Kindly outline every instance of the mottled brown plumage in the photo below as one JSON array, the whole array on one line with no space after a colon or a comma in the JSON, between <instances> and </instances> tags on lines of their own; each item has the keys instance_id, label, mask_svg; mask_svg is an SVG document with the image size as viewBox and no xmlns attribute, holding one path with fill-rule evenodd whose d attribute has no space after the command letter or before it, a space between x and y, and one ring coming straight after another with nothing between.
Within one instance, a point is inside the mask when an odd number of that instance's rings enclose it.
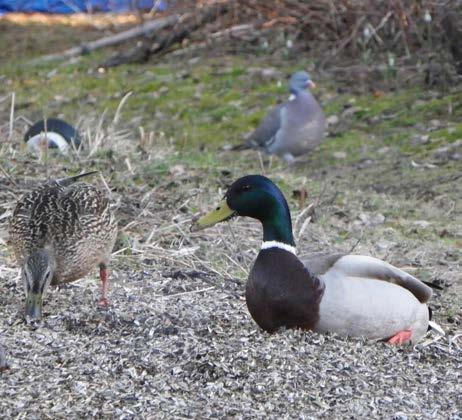
<instances>
[{"instance_id":1,"label":"mottled brown plumage","mask_svg":"<svg viewBox=\"0 0 462 420\"><path fill-rule=\"evenodd\" d=\"M31 292L41 297L49 283L56 284L71 282L84 276L99 264L103 283L102 303L107 304L105 293L106 285L106 269L117 234L117 226L106 196L98 189L92 185L84 183L75 183L80 178L91 173L87 173L74 177L48 182L26 194L18 201L10 223L10 242L17 260L22 267L26 293Z\"/></svg>"}]
</instances>

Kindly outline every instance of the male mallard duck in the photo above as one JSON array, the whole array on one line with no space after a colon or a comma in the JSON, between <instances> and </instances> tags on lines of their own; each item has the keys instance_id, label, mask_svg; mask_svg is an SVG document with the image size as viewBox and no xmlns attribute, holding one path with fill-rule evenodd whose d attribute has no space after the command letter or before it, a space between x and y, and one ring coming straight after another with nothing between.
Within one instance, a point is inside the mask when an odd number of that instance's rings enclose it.
<instances>
[{"instance_id":1,"label":"male mallard duck","mask_svg":"<svg viewBox=\"0 0 462 420\"><path fill-rule=\"evenodd\" d=\"M9 228L10 241L16 258L22 269L22 278L26 294L26 315L35 318L41 318L43 297L50 283L54 285L74 281L88 274L98 264L102 283L102 297L100 301L101 305L108 305L107 292L108 282L107 267L117 234L117 226L106 196L94 186L84 183L76 183L77 180L94 172L84 174L45 183L22 197L18 202L13 213Z\"/></svg>"},{"instance_id":2,"label":"male mallard duck","mask_svg":"<svg viewBox=\"0 0 462 420\"><path fill-rule=\"evenodd\" d=\"M250 175L239 179L230 186L223 199L214 210L202 217L192 226L192 231L208 227L237 215L259 219L263 226L263 244L249 275L246 290L246 302L251 315L260 327L270 333L281 327L296 327L322 332L334 332L339 334L380 340L384 339L394 344L419 341L426 332L429 324L429 309L426 304L433 292L429 287L411 275L381 260L367 256L334 254L330 255L315 255L302 262L296 255L289 207L282 193L274 183L264 176Z\"/></svg>"},{"instance_id":3,"label":"male mallard duck","mask_svg":"<svg viewBox=\"0 0 462 420\"><path fill-rule=\"evenodd\" d=\"M305 154L315 148L323 141L325 126L325 116L319 104L308 89L315 87L308 74L302 70L292 75L289 84L289 88L291 95L288 101L277 106L271 111L246 141L248 146L262 148L269 154L276 154L288 162L293 161L295 157Z\"/></svg>"},{"instance_id":4,"label":"male mallard duck","mask_svg":"<svg viewBox=\"0 0 462 420\"><path fill-rule=\"evenodd\" d=\"M40 120L31 126L25 135L24 140L27 144L28 148L35 153L39 154L43 146L46 146L51 149L59 149L60 153L67 154L69 149L73 147L78 149L81 145L81 138L76 129L65 121L57 118L50 118L45 120Z\"/></svg>"}]
</instances>

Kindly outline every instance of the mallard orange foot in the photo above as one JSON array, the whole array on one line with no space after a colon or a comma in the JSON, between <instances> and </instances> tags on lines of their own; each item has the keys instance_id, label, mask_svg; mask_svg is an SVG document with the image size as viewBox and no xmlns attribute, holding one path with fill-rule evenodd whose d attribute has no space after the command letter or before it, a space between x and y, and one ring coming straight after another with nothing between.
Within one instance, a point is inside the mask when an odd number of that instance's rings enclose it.
<instances>
[{"instance_id":1,"label":"mallard orange foot","mask_svg":"<svg viewBox=\"0 0 462 420\"><path fill-rule=\"evenodd\" d=\"M107 268L105 264L100 264L100 279L102 283L102 290L101 297L99 301L99 305L103 307L108 307L109 305L109 301L107 297L108 283L108 272Z\"/></svg>"},{"instance_id":2,"label":"mallard orange foot","mask_svg":"<svg viewBox=\"0 0 462 420\"><path fill-rule=\"evenodd\" d=\"M101 297L98 302L98 304L101 308L105 308L109 307L109 300L107 298Z\"/></svg>"},{"instance_id":3,"label":"mallard orange foot","mask_svg":"<svg viewBox=\"0 0 462 420\"><path fill-rule=\"evenodd\" d=\"M390 344L396 345L400 345L408 343L411 339L412 333L410 330L404 330L399 332L392 337L387 341Z\"/></svg>"}]
</instances>

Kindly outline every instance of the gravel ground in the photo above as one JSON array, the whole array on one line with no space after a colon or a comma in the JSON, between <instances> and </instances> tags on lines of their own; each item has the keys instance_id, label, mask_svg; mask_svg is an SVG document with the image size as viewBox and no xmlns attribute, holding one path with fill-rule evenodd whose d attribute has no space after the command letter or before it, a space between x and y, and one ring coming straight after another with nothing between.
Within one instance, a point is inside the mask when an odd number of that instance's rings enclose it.
<instances>
[{"instance_id":1,"label":"gravel ground","mask_svg":"<svg viewBox=\"0 0 462 420\"><path fill-rule=\"evenodd\" d=\"M396 348L385 344L286 330L272 336L259 331L248 315L242 296L243 286L235 282L225 282L222 287L210 290L210 280L219 280L209 276L206 283L199 278L169 278L152 271L116 281L112 289L113 308L106 312L94 310L98 289L95 281L86 280L53 292L45 309L46 319L40 328L25 327L18 312L22 305L21 291L14 281L8 281L1 299L2 341L7 351L10 367L1 377L0 406L4 418L59 418L96 416L124 418L143 417L151 418L258 417L283 418L461 418L461 348L445 339L425 346ZM169 297L172 282L179 289L205 291Z\"/></svg>"}]
</instances>

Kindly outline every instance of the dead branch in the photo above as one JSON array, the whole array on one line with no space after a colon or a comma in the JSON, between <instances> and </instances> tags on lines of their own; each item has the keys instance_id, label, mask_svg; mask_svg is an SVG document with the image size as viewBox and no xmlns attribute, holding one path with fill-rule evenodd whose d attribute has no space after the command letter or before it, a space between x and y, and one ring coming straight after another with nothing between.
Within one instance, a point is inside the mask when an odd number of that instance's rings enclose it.
<instances>
[{"instance_id":1,"label":"dead branch","mask_svg":"<svg viewBox=\"0 0 462 420\"><path fill-rule=\"evenodd\" d=\"M46 55L33 60L33 63L39 63L62 60L88 53L95 50L109 46L118 44L128 40L160 30L173 25L180 20L180 15L174 14L169 16L143 23L143 24L122 32L80 45L69 49L61 53Z\"/></svg>"},{"instance_id":2,"label":"dead branch","mask_svg":"<svg viewBox=\"0 0 462 420\"><path fill-rule=\"evenodd\" d=\"M118 65L137 62L137 63L147 61L151 55L159 54L168 50L172 45L181 43L185 39L193 32L207 23L216 19L227 11L229 6L227 3L218 3L218 4L183 15L174 25L172 29L166 34L162 36L152 36L144 41L131 52L119 54L108 59L101 67L113 67Z\"/></svg>"}]
</instances>

